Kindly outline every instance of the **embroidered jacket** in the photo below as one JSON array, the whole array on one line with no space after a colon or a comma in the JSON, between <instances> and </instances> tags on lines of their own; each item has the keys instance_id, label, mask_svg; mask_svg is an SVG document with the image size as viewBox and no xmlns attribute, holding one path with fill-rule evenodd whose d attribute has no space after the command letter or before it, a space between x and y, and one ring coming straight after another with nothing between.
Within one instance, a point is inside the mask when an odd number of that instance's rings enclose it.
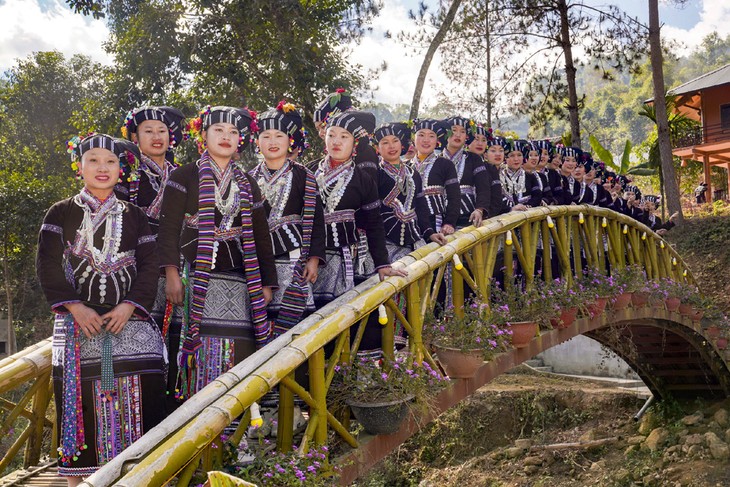
<instances>
[{"instance_id":1,"label":"embroidered jacket","mask_svg":"<svg viewBox=\"0 0 730 487\"><path fill-rule=\"evenodd\" d=\"M137 206L118 200L113 194L102 202L83 189L78 195L61 201L53 205L46 214L39 235L37 258L37 272L41 286L52 309L57 312L65 312L67 303L80 302L105 312L123 301L132 304L141 316L147 317L156 297L159 265L156 243L145 214Z\"/></svg>"},{"instance_id":2,"label":"embroidered jacket","mask_svg":"<svg viewBox=\"0 0 730 487\"><path fill-rule=\"evenodd\" d=\"M461 227L470 225L469 218L476 208L482 210L484 218L488 218L491 195L491 183L482 159L476 154L465 151L462 149L452 156L445 149L442 153L442 157L450 160L454 164L459 182L461 195L460 214L457 225Z\"/></svg>"},{"instance_id":3,"label":"embroidered jacket","mask_svg":"<svg viewBox=\"0 0 730 487\"><path fill-rule=\"evenodd\" d=\"M435 230L437 218L441 220L441 224L448 224L456 227L461 211L461 197L459 179L454 164L449 160L432 153L422 161L415 157L410 164L420 175L429 212L431 216L431 225Z\"/></svg>"}]
</instances>

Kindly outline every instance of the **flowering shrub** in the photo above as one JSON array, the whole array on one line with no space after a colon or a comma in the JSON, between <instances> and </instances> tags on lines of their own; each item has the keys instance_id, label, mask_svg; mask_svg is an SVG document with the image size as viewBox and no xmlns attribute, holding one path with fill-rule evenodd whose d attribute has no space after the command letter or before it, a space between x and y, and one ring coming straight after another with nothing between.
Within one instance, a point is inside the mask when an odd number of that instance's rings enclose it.
<instances>
[{"instance_id":1,"label":"flowering shrub","mask_svg":"<svg viewBox=\"0 0 730 487\"><path fill-rule=\"evenodd\" d=\"M623 292L614 276L607 276L605 272L593 267L588 267L583 270L583 276L579 281L577 286L586 291L587 298L608 297Z\"/></svg>"},{"instance_id":2,"label":"flowering shrub","mask_svg":"<svg viewBox=\"0 0 730 487\"><path fill-rule=\"evenodd\" d=\"M611 271L617 285L621 289L616 293L631 292L635 292L640 290L646 283L648 279L642 266L636 265L629 265L622 269L620 268Z\"/></svg>"},{"instance_id":3,"label":"flowering shrub","mask_svg":"<svg viewBox=\"0 0 730 487\"><path fill-rule=\"evenodd\" d=\"M430 367L427 362L416 362L410 354L401 353L392 362L385 359L375 359L364 357L355 360L350 364L340 364L335 367L336 374L328 395L331 399L342 403L348 400L374 403L400 400L410 397L416 397L416 403L426 399L448 383L447 379L442 376L439 372Z\"/></svg>"},{"instance_id":4,"label":"flowering shrub","mask_svg":"<svg viewBox=\"0 0 730 487\"><path fill-rule=\"evenodd\" d=\"M245 480L256 484L262 487L320 487L336 485L337 469L328 464L326 459L328 450L325 445L318 449L312 448L306 455L299 455L296 450L286 453L273 451L258 457L250 464L242 467L238 466L234 468L234 475Z\"/></svg>"},{"instance_id":5,"label":"flowering shrub","mask_svg":"<svg viewBox=\"0 0 730 487\"><path fill-rule=\"evenodd\" d=\"M458 349L464 352L478 349L483 351L484 360L489 360L497 353L504 351L509 347L511 331L505 324L507 317L502 309L493 311L487 306L476 301L471 301L464 306L463 318L457 315L454 308L449 308L438 320L427 320L428 324L424 326L424 337L429 342L441 346Z\"/></svg>"},{"instance_id":6,"label":"flowering shrub","mask_svg":"<svg viewBox=\"0 0 730 487\"><path fill-rule=\"evenodd\" d=\"M523 286L518 282L503 289L496 285L492 287L492 309L504 315L506 324L517 322L532 321L538 323L541 327L550 328L549 320L555 316L555 310L553 302L556 296L552 287L537 278L530 286Z\"/></svg>"}]
</instances>

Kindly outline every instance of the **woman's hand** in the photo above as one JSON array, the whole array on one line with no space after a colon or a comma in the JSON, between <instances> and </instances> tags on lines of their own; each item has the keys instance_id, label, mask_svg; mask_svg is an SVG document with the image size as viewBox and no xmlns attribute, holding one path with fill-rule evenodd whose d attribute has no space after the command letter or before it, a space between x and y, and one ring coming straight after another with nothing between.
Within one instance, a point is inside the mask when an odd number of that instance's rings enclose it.
<instances>
[{"instance_id":1,"label":"woman's hand","mask_svg":"<svg viewBox=\"0 0 730 487\"><path fill-rule=\"evenodd\" d=\"M273 292L272 288L268 286L264 286L262 289L263 292L264 304L267 305L270 303L273 297Z\"/></svg>"},{"instance_id":2,"label":"woman's hand","mask_svg":"<svg viewBox=\"0 0 730 487\"><path fill-rule=\"evenodd\" d=\"M445 245L447 244L447 240L442 233L434 233L429 237L432 242L436 242L440 245Z\"/></svg>"},{"instance_id":3,"label":"woman's hand","mask_svg":"<svg viewBox=\"0 0 730 487\"><path fill-rule=\"evenodd\" d=\"M96 311L81 303L68 303L65 306L73 316L75 321L84 333L87 338L91 338L91 337L99 334L103 325L103 320Z\"/></svg>"},{"instance_id":4,"label":"woman's hand","mask_svg":"<svg viewBox=\"0 0 730 487\"><path fill-rule=\"evenodd\" d=\"M308 257L302 276L306 282L315 283L318 277L318 272L320 259L317 257Z\"/></svg>"},{"instance_id":5,"label":"woman's hand","mask_svg":"<svg viewBox=\"0 0 730 487\"><path fill-rule=\"evenodd\" d=\"M405 269L394 269L389 266L387 267L380 268L377 270L381 282L387 277L395 276L400 277L406 277L408 274Z\"/></svg>"},{"instance_id":6,"label":"woman's hand","mask_svg":"<svg viewBox=\"0 0 730 487\"><path fill-rule=\"evenodd\" d=\"M481 209L475 209L470 216L469 221L470 222L477 228L481 226L483 219L483 213Z\"/></svg>"},{"instance_id":7,"label":"woman's hand","mask_svg":"<svg viewBox=\"0 0 730 487\"><path fill-rule=\"evenodd\" d=\"M512 207L511 211L526 211L528 208L523 204L518 204L513 207Z\"/></svg>"},{"instance_id":8,"label":"woman's hand","mask_svg":"<svg viewBox=\"0 0 730 487\"><path fill-rule=\"evenodd\" d=\"M443 224L441 228L441 233L445 236L452 235L455 231L455 230L453 226L449 224Z\"/></svg>"},{"instance_id":9,"label":"woman's hand","mask_svg":"<svg viewBox=\"0 0 730 487\"><path fill-rule=\"evenodd\" d=\"M167 300L174 305L182 305L184 298L184 291L182 282L177 268L173 267L166 267L166 287L165 291Z\"/></svg>"},{"instance_id":10,"label":"woman's hand","mask_svg":"<svg viewBox=\"0 0 730 487\"><path fill-rule=\"evenodd\" d=\"M132 304L122 302L116 306L109 312L100 317L105 323L105 330L114 334L119 334L134 312L135 308Z\"/></svg>"}]
</instances>

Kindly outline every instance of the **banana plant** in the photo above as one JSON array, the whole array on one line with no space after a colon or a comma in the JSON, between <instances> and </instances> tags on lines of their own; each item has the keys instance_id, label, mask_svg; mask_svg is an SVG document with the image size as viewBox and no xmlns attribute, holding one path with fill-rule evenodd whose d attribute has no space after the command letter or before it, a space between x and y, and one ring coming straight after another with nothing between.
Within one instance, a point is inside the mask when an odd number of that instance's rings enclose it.
<instances>
[{"instance_id":1,"label":"banana plant","mask_svg":"<svg viewBox=\"0 0 730 487\"><path fill-rule=\"evenodd\" d=\"M616 160L611 152L602 145L594 135L589 135L589 142L593 151L598 157L603 162L610 168L614 170L618 174L624 174L629 171L630 159L630 154L632 146L630 141L626 140L623 151L620 158L620 161L617 165Z\"/></svg>"}]
</instances>

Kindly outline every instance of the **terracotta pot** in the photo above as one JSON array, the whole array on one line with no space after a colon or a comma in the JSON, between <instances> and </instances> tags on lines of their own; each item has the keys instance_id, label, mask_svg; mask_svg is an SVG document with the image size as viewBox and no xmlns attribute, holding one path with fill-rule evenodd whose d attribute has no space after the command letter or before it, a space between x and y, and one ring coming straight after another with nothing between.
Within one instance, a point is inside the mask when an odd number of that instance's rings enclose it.
<instances>
[{"instance_id":1,"label":"terracotta pot","mask_svg":"<svg viewBox=\"0 0 730 487\"><path fill-rule=\"evenodd\" d=\"M594 318L604 312L608 302L609 297L597 297L595 301L587 306L590 318Z\"/></svg>"},{"instance_id":2,"label":"terracotta pot","mask_svg":"<svg viewBox=\"0 0 730 487\"><path fill-rule=\"evenodd\" d=\"M618 310L626 309L631 302L633 293L625 292L626 293L619 294L615 296L611 309Z\"/></svg>"},{"instance_id":3,"label":"terracotta pot","mask_svg":"<svg viewBox=\"0 0 730 487\"><path fill-rule=\"evenodd\" d=\"M553 328L558 329L563 329L568 327L572 325L576 319L578 311L578 307L571 307L573 308L562 309L560 314L558 317L550 319L550 323Z\"/></svg>"},{"instance_id":4,"label":"terracotta pot","mask_svg":"<svg viewBox=\"0 0 730 487\"><path fill-rule=\"evenodd\" d=\"M537 323L533 321L526 321L524 322L512 322L510 325L512 332L512 345L516 348L524 348L528 346L530 342L535 336L537 333Z\"/></svg>"},{"instance_id":5,"label":"terracotta pot","mask_svg":"<svg viewBox=\"0 0 730 487\"><path fill-rule=\"evenodd\" d=\"M716 326L712 325L714 326L706 327L705 332L709 338L714 339L720 337L720 329Z\"/></svg>"},{"instance_id":6,"label":"terracotta pot","mask_svg":"<svg viewBox=\"0 0 730 487\"><path fill-rule=\"evenodd\" d=\"M728 339L725 337L721 337L717 339L715 343L717 348L720 350L724 350L727 348L728 344Z\"/></svg>"},{"instance_id":7,"label":"terracotta pot","mask_svg":"<svg viewBox=\"0 0 730 487\"><path fill-rule=\"evenodd\" d=\"M648 293L640 292L634 292L632 296L631 302L634 307L640 307L645 306L648 302L649 297Z\"/></svg>"},{"instance_id":8,"label":"terracotta pot","mask_svg":"<svg viewBox=\"0 0 730 487\"><path fill-rule=\"evenodd\" d=\"M669 297L665 299L666 308L668 311L675 312L679 309L681 304L681 300L679 298L675 297Z\"/></svg>"},{"instance_id":9,"label":"terracotta pot","mask_svg":"<svg viewBox=\"0 0 730 487\"><path fill-rule=\"evenodd\" d=\"M484 364L482 349L475 349L464 351L454 348L447 347L436 344L435 347L438 359L443 366L446 372L450 378L469 378L473 377L479 367Z\"/></svg>"},{"instance_id":10,"label":"terracotta pot","mask_svg":"<svg viewBox=\"0 0 730 487\"><path fill-rule=\"evenodd\" d=\"M699 321L701 320L704 313L704 311L700 309L693 309L693 310L689 317L694 321Z\"/></svg>"},{"instance_id":11,"label":"terracotta pot","mask_svg":"<svg viewBox=\"0 0 730 487\"><path fill-rule=\"evenodd\" d=\"M410 396L399 400L384 402L370 403L355 401L346 401L351 408L355 417L362 425L366 432L374 435L385 434L391 434L397 432L408 414L408 407L407 403L414 397Z\"/></svg>"},{"instance_id":12,"label":"terracotta pot","mask_svg":"<svg viewBox=\"0 0 730 487\"><path fill-rule=\"evenodd\" d=\"M680 313L684 316L690 316L692 313L692 306L689 304L685 303L681 303L678 309Z\"/></svg>"}]
</instances>

